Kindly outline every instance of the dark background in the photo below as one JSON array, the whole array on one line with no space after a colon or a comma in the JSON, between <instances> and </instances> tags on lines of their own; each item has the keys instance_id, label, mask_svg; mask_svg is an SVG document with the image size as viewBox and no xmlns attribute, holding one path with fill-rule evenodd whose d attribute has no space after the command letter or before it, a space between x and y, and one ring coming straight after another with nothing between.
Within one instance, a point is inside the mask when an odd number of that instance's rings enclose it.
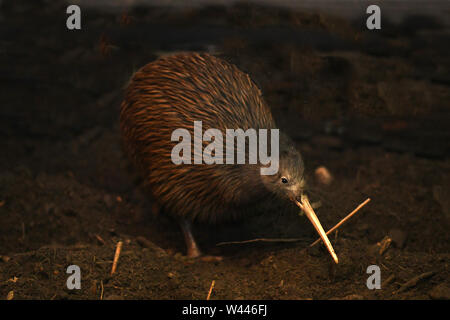
<instances>
[{"instance_id":1,"label":"dark background","mask_svg":"<svg viewBox=\"0 0 450 320\"><path fill-rule=\"evenodd\" d=\"M158 5L110 7L82 5L82 30L69 32L66 27L66 4L61 1L0 1L0 298L29 299L205 299L212 280L216 282L211 299L449 299L449 240L450 204L449 137L450 67L449 6L446 1L411 2L411 6L381 3L382 30L370 31L365 28L365 6L361 2L321 3L320 8L307 8L284 3L283 7L245 2L224 5L199 3L189 7L161 1ZM121 151L118 116L123 90L134 71L162 55L183 51L205 51L224 58L248 73L261 88L280 128L293 137L304 157L312 201L322 203L317 212L326 231L369 196L372 202L330 238L341 262L335 267L324 248L305 249L317 237L308 220L284 209L225 226L197 226L196 233L205 252L225 256L222 262L191 261L184 257L184 243L177 225L170 218L151 215L151 204L141 190ZM82 268L82 290L67 291L65 268L74 263ZM216 242L262 238L301 238L296 243L264 243L216 246ZM382 290L371 291L366 288L366 268L373 263L381 266ZM329 186L320 185L313 172L318 166L326 166L334 180ZM109 277L115 247L118 240L125 241L116 275ZM383 240L392 243L381 255L378 243Z\"/></svg>"}]
</instances>

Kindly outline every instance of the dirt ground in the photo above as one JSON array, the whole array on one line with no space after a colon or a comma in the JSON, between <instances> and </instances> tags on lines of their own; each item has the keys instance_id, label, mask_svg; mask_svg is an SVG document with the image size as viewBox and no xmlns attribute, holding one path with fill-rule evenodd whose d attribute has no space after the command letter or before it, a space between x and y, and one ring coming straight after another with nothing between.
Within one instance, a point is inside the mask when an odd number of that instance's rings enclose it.
<instances>
[{"instance_id":1,"label":"dirt ground","mask_svg":"<svg viewBox=\"0 0 450 320\"><path fill-rule=\"evenodd\" d=\"M129 8L116 12L83 9L82 31L68 31L65 27L65 5L58 1L40 1L27 2L3 1L0 16L0 139L0 299L205 299L213 279L216 283L210 299L450 299L449 262L450 188L449 135L450 115L450 45L448 29L429 17L411 16L399 24L384 23L381 32L364 31L364 21L347 21L327 15L240 4L227 8L216 6L200 8ZM124 87L134 70L164 54L186 50L207 51L233 62L249 74L261 88L280 127L294 138L305 160L311 201L322 203L316 211L326 231L368 197L373 200L330 238L341 262L336 266L322 245L307 249L317 236L311 224L290 205L233 223L217 226L197 225L194 231L205 253L224 256L220 263L186 259L182 233L170 217L152 215L151 205L121 150L118 116ZM82 269L82 290L67 290L67 266L74 264ZM220 242L257 238L299 238L298 242L215 245ZM367 289L367 266L375 264L381 268L381 290ZM325 166L334 177L330 186L320 185L313 173L318 166ZM117 241L124 241L116 274L109 276ZM391 244L380 253L380 242Z\"/></svg>"}]
</instances>

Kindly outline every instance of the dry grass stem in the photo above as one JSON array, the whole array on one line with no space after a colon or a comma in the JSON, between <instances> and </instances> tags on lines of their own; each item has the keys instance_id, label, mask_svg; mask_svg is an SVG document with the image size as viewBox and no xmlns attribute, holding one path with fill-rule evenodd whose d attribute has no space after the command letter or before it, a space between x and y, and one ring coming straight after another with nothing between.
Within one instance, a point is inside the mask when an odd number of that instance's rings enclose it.
<instances>
[{"instance_id":1,"label":"dry grass stem","mask_svg":"<svg viewBox=\"0 0 450 320\"><path fill-rule=\"evenodd\" d=\"M213 280L210 287L206 300L210 300L210 297L215 284L215 280Z\"/></svg>"},{"instance_id":2,"label":"dry grass stem","mask_svg":"<svg viewBox=\"0 0 450 320\"><path fill-rule=\"evenodd\" d=\"M326 233L327 235L331 233L337 229L344 223L348 220L355 214L363 207L369 202L372 200L369 198L368 198L343 219L341 221L328 231ZM318 239L309 246L311 247L315 245L320 242L321 239L320 238Z\"/></svg>"},{"instance_id":3,"label":"dry grass stem","mask_svg":"<svg viewBox=\"0 0 450 320\"><path fill-rule=\"evenodd\" d=\"M255 238L257 239L253 239L241 241L232 241L222 242L215 244L218 246L233 244L241 244L259 242L296 242L301 241L306 239L294 238Z\"/></svg>"},{"instance_id":4,"label":"dry grass stem","mask_svg":"<svg viewBox=\"0 0 450 320\"><path fill-rule=\"evenodd\" d=\"M121 251L121 250L123 243L122 241L119 241L117 244L115 253L112 267L111 272L111 276L115 273L117 266Z\"/></svg>"}]
</instances>

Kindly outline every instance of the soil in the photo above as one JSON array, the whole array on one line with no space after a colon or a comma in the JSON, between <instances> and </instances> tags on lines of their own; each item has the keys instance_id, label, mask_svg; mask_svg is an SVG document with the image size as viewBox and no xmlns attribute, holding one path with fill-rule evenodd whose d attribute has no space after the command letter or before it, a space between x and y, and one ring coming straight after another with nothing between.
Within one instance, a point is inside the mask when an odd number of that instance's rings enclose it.
<instances>
[{"instance_id":1,"label":"soil","mask_svg":"<svg viewBox=\"0 0 450 320\"><path fill-rule=\"evenodd\" d=\"M398 24L386 23L381 31L367 32L362 21L346 21L332 16L244 4L190 8L138 7L115 11L83 9L82 30L70 31L65 28L65 5L60 1L38 1L23 3L8 0L1 3L0 56L1 109L0 114L0 299L206 299L212 280L216 283L210 299L449 299L450 164L449 159L450 45L448 29L432 18L413 16ZM196 225L194 232L206 254L223 256L222 262L186 259L183 238L178 226L170 217L153 214L152 206L121 149L118 116L124 87L134 71L163 54L186 50L208 51L234 63L249 74L261 88L282 130L286 130L295 140L305 160L311 201L322 204L316 211L326 231L368 197L372 201L330 237L340 261L336 266L322 245L307 248L318 237L310 223L292 205L232 223L215 226ZM257 238L299 238L296 242L233 244L217 246L219 242ZM67 266L75 264L81 268L81 290L67 290ZM381 290L369 290L366 284L369 265L381 267ZM330 185L323 185L315 178L314 169L324 165L334 178ZM117 242L124 241L116 273L109 275ZM419 28L410 28L417 19ZM381 243L389 245L381 251Z\"/></svg>"}]
</instances>

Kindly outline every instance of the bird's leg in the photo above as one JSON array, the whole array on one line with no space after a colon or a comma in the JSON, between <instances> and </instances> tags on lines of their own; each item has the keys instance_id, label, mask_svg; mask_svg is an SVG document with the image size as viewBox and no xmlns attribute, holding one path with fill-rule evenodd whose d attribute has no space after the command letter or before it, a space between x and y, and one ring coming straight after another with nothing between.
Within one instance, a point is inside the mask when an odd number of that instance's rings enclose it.
<instances>
[{"instance_id":1,"label":"bird's leg","mask_svg":"<svg viewBox=\"0 0 450 320\"><path fill-rule=\"evenodd\" d=\"M202 254L192 234L192 230L191 223L182 217L180 220L180 225L184 235L185 241L187 248L187 256L191 258L196 258L201 256Z\"/></svg>"}]
</instances>

